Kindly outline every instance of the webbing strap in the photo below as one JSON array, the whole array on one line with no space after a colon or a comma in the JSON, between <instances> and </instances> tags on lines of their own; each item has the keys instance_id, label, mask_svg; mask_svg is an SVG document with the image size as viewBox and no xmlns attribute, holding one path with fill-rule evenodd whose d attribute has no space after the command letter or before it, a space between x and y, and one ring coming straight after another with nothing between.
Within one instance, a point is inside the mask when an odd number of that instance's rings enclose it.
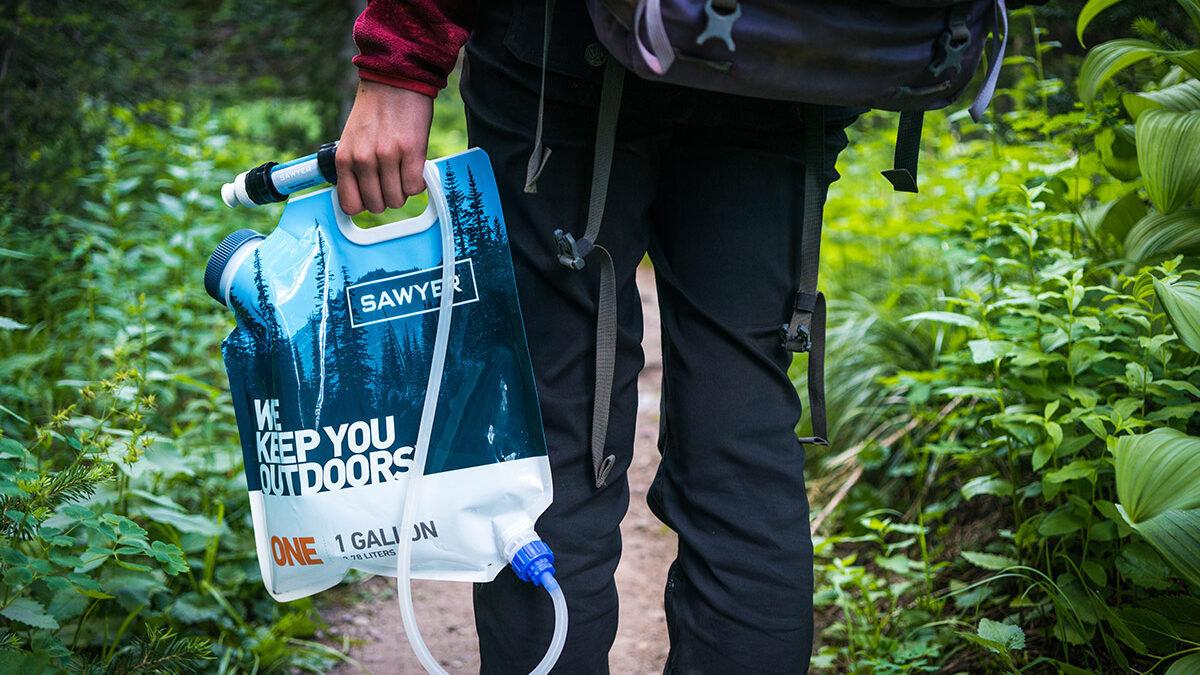
<instances>
[{"instance_id":1,"label":"webbing strap","mask_svg":"<svg viewBox=\"0 0 1200 675\"><path fill-rule=\"evenodd\" d=\"M823 294L817 292L815 306L812 314L811 341L807 371L807 385L813 436L799 438L802 443L829 446L824 381L826 306Z\"/></svg>"},{"instance_id":2,"label":"webbing strap","mask_svg":"<svg viewBox=\"0 0 1200 675\"><path fill-rule=\"evenodd\" d=\"M969 109L971 117L977 122L981 119L994 94L997 85L1000 68L1006 51L1008 32L1008 18L1005 0L995 0L995 10L1001 23L1002 34L999 38L999 44L993 30L992 48L989 57L988 72L984 83Z\"/></svg>"},{"instance_id":3,"label":"webbing strap","mask_svg":"<svg viewBox=\"0 0 1200 675\"><path fill-rule=\"evenodd\" d=\"M824 179L825 108L818 105L806 105L804 109L805 125L805 162L804 201L801 230L800 282L793 306L793 312L790 322L781 328L783 346L791 352L809 352L807 377L810 415L813 427L813 436L801 438L801 443L829 445L824 389L825 326L826 313L824 296L817 289L823 210L822 184Z\"/></svg>"},{"instance_id":4,"label":"webbing strap","mask_svg":"<svg viewBox=\"0 0 1200 675\"><path fill-rule=\"evenodd\" d=\"M818 105L804 105L805 126L805 144L806 158L802 223L800 273L800 291L815 293L817 288L823 214L822 189L824 158L824 145L825 107Z\"/></svg>"},{"instance_id":5,"label":"webbing strap","mask_svg":"<svg viewBox=\"0 0 1200 675\"><path fill-rule=\"evenodd\" d=\"M537 181L551 154L551 150L542 145L546 75L555 0L546 0L546 5L544 21L541 78L540 82L537 118L534 147L527 164L526 182L524 188L524 193L537 193Z\"/></svg>"},{"instance_id":6,"label":"webbing strap","mask_svg":"<svg viewBox=\"0 0 1200 675\"><path fill-rule=\"evenodd\" d=\"M895 191L918 192L917 181L917 168L921 136L922 132L924 111L904 111L900 116L896 142L893 168L882 173L892 185Z\"/></svg>"},{"instance_id":7,"label":"webbing strap","mask_svg":"<svg viewBox=\"0 0 1200 675\"><path fill-rule=\"evenodd\" d=\"M609 419L616 354L617 319L615 270L611 255L604 247L595 244L602 224L611 169L625 71L610 54L606 63L597 122L596 138L586 231L578 240L559 229L554 232L559 249L559 263L576 270L584 268L584 256L594 250L600 254L600 286L597 312L595 386L590 444L596 488L603 487L616 459L614 455L604 453Z\"/></svg>"}]
</instances>

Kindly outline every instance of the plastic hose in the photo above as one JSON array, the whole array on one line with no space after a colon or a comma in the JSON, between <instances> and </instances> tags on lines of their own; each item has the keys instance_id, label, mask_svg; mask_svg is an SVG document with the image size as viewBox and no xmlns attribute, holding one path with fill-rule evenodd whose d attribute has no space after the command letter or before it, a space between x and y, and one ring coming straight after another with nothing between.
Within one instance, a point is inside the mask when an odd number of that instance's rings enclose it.
<instances>
[{"instance_id":1,"label":"plastic hose","mask_svg":"<svg viewBox=\"0 0 1200 675\"><path fill-rule=\"evenodd\" d=\"M416 622L411 593L411 538L406 534L414 523L425 466L433 421L435 414L448 344L450 324L453 306L453 292L442 292L431 366L403 508L397 559L397 581L398 597L404 628L414 653L427 672L436 675L448 675L437 662L423 641ZM442 253L442 289L452 289L455 264L453 236L448 207L441 188L440 175L433 163L427 162L423 171L431 202L437 214L441 232Z\"/></svg>"},{"instance_id":2,"label":"plastic hose","mask_svg":"<svg viewBox=\"0 0 1200 675\"><path fill-rule=\"evenodd\" d=\"M419 495L438 398L448 344L450 323L453 306L453 292L444 292L441 296L432 362L403 509L397 557L397 590L403 625L410 644L421 665L432 675L449 675L436 660L422 639L416 620L411 591L411 565L412 539L406 534L413 525L420 500ZM443 255L442 289L453 289L455 268L453 235L447 206L436 165L428 161L425 166L424 177L440 225ZM546 675L556 663L565 642L568 626L566 600L551 571L540 574L539 582L550 593L555 612L555 628L548 651L530 675Z\"/></svg>"},{"instance_id":3,"label":"plastic hose","mask_svg":"<svg viewBox=\"0 0 1200 675\"><path fill-rule=\"evenodd\" d=\"M529 675L547 675L558 660L566 640L568 622L567 617L567 607L564 594L551 573L547 572L541 577L541 585L549 591L554 606L555 616L555 626L550 645L544 657Z\"/></svg>"}]
</instances>

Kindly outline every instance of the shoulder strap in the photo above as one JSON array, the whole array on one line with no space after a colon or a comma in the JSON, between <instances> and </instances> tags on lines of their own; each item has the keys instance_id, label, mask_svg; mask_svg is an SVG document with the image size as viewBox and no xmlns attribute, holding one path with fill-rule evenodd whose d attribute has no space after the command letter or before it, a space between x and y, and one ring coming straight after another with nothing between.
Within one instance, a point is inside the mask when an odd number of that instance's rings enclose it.
<instances>
[{"instance_id":1,"label":"shoulder strap","mask_svg":"<svg viewBox=\"0 0 1200 675\"><path fill-rule=\"evenodd\" d=\"M615 462L615 456L604 452L610 409L615 361L617 328L615 271L611 256L605 248L595 243L601 228L615 143L615 138L625 71L610 54L605 67L597 126L593 171L586 230L583 236L578 239L560 229L554 232L560 264L578 271L585 266L584 257L597 250L600 257L600 290L597 313L595 385L591 439L591 450L596 488L602 488Z\"/></svg>"},{"instance_id":2,"label":"shoulder strap","mask_svg":"<svg viewBox=\"0 0 1200 675\"><path fill-rule=\"evenodd\" d=\"M823 179L825 128L825 107L817 105L806 105L804 109L805 125L805 162L804 201L802 221L799 289L794 297L792 319L780 329L783 346L793 353L809 352L808 373L807 377L810 414L814 435L800 438L801 443L829 446L824 389L825 328L826 312L824 296L817 289L823 210L822 183Z\"/></svg>"}]
</instances>

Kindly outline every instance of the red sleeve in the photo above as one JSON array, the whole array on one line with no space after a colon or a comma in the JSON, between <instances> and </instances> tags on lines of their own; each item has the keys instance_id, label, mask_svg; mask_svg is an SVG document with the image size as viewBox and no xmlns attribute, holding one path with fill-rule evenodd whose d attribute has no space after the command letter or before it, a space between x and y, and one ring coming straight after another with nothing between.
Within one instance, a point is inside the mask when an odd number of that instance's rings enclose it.
<instances>
[{"instance_id":1,"label":"red sleeve","mask_svg":"<svg viewBox=\"0 0 1200 675\"><path fill-rule=\"evenodd\" d=\"M354 25L354 39L361 53L352 60L362 78L413 90L433 97L446 86L447 76L456 63L459 51L469 36L473 24L477 0L371 0Z\"/></svg>"}]
</instances>

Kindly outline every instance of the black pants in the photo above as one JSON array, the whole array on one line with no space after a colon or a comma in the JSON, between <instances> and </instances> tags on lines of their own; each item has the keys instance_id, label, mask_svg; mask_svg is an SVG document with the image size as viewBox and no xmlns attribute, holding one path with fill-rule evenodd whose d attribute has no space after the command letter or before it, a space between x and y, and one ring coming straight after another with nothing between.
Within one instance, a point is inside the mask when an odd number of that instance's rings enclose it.
<instances>
[{"instance_id":1,"label":"black pants","mask_svg":"<svg viewBox=\"0 0 1200 675\"><path fill-rule=\"evenodd\" d=\"M583 233L589 193L598 97L597 77L573 78L550 72L544 139L553 152L534 195L522 191L537 115L538 67L516 59L502 44L502 26L492 36L483 25L469 44L463 87L470 142L489 153L498 180L541 404L554 480L554 502L536 528L552 549L571 615L567 644L555 672L573 675L605 673L619 615L613 574L621 551L619 524L628 507L627 469L631 459L637 403L636 379L643 364L641 310L634 271L647 252L653 262L661 307L664 379L659 447L663 457L648 498L653 512L679 535L679 553L670 570L664 599L671 643L667 673L805 673L812 644L812 553L804 478L805 453L794 432L802 407L786 372L792 357L781 348L777 329L787 321L798 274L804 171L803 122L796 104L747 99L647 83L628 74L600 242L615 258L620 328L607 450L618 458L604 489L594 488L589 448L594 372L598 263L576 272L557 263L553 230ZM475 586L475 604L484 673L528 673L544 653L554 617L543 590L521 582L507 569L492 583ZM825 175L834 180L833 159L846 143L842 129L852 118L843 116L828 123Z\"/></svg>"}]
</instances>

